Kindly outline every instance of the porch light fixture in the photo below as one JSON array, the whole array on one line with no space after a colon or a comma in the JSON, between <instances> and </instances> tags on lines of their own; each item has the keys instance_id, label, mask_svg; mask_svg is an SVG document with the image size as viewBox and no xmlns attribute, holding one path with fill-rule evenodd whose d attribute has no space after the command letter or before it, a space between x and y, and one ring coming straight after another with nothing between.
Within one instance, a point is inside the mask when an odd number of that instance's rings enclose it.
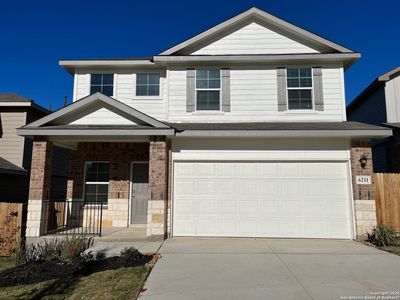
<instances>
[{"instance_id":1,"label":"porch light fixture","mask_svg":"<svg viewBox=\"0 0 400 300\"><path fill-rule=\"evenodd\" d=\"M368 157L364 154L362 155L361 156L359 160L361 167L364 169L367 163L368 159Z\"/></svg>"}]
</instances>

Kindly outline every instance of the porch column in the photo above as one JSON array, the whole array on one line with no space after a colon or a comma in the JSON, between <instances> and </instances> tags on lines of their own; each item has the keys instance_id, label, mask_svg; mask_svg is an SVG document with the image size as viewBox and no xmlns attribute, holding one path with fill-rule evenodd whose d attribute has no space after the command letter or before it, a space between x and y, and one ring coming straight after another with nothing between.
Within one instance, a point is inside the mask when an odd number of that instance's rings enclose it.
<instances>
[{"instance_id":1,"label":"porch column","mask_svg":"<svg viewBox=\"0 0 400 300\"><path fill-rule=\"evenodd\" d=\"M372 152L370 144L370 140L352 140L351 145L351 163L352 175L353 191L355 215L356 237L358 239L365 239L367 235L367 232L371 232L377 223L376 218L376 210L374 190L372 156ZM370 182L364 183L357 182L357 176L364 176L370 178ZM367 163L363 169L360 159L363 155L368 158Z\"/></svg>"},{"instance_id":2,"label":"porch column","mask_svg":"<svg viewBox=\"0 0 400 300\"><path fill-rule=\"evenodd\" d=\"M53 150L52 142L41 140L34 140L33 143L31 168L30 173L30 178L27 222L26 237L38 237L47 233L48 204L45 200L49 200L50 190L51 170Z\"/></svg>"},{"instance_id":3,"label":"porch column","mask_svg":"<svg viewBox=\"0 0 400 300\"><path fill-rule=\"evenodd\" d=\"M149 185L150 195L148 205L147 230L147 237L153 239L165 239L167 228L166 224L167 190L168 180L167 176L168 168L168 151L165 137L152 137L150 141L149 152Z\"/></svg>"}]
</instances>

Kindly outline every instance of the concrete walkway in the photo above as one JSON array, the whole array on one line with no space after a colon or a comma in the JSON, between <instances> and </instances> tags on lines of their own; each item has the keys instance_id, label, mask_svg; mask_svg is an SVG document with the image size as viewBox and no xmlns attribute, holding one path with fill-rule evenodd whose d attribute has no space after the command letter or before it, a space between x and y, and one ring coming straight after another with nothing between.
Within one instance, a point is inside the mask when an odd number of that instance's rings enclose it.
<instances>
[{"instance_id":1,"label":"concrete walkway","mask_svg":"<svg viewBox=\"0 0 400 300\"><path fill-rule=\"evenodd\" d=\"M91 251L94 256L102 256L104 257L119 256L121 251L125 248L132 247L136 248L142 253L154 253L159 251L162 242L141 241L129 242L119 242L103 240L95 240L93 246L86 251Z\"/></svg>"},{"instance_id":2,"label":"concrete walkway","mask_svg":"<svg viewBox=\"0 0 400 300\"><path fill-rule=\"evenodd\" d=\"M345 299L350 296L373 295L374 292L400 292L400 257L368 247L352 241L337 240L263 239L225 239L173 238L165 241L160 250L162 256L151 273L145 285L147 289L139 298L145 300L166 299L241 299Z\"/></svg>"}]
</instances>

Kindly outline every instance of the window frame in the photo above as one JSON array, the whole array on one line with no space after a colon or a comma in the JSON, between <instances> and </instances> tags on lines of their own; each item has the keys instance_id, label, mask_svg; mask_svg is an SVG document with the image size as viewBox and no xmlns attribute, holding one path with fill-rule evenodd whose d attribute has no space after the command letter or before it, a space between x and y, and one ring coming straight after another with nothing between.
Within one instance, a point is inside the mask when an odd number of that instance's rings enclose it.
<instances>
[{"instance_id":1,"label":"window frame","mask_svg":"<svg viewBox=\"0 0 400 300\"><path fill-rule=\"evenodd\" d=\"M109 177L108 182L87 182L86 180L87 166L89 163L108 163L110 168L111 164L111 161L97 160L86 160L88 161L84 161L84 168L83 187L83 193L82 198L83 196L83 202L85 206L89 205L93 206L101 204L97 201L86 201L86 184L90 184L97 185L101 184L109 186L110 179ZM102 205L107 207L108 203L108 195L109 189L106 190L108 190L107 195L107 202L103 202ZM109 176L110 178L110 170L109 171Z\"/></svg>"},{"instance_id":2,"label":"window frame","mask_svg":"<svg viewBox=\"0 0 400 300\"><path fill-rule=\"evenodd\" d=\"M148 71L139 71L135 73L135 84L134 91L135 97L139 99L158 99L162 97L162 83L161 85L162 80L162 76L161 72L154 71L156 72ZM154 75L152 74L157 74L159 77L159 81L158 85L159 89L158 91L158 95L138 95L137 93L138 79L138 75Z\"/></svg>"},{"instance_id":3,"label":"window frame","mask_svg":"<svg viewBox=\"0 0 400 300\"><path fill-rule=\"evenodd\" d=\"M292 112L315 112L314 95L314 82L313 69L312 67L298 66L291 66L285 68L286 82L286 91L287 107L287 111ZM311 87L289 87L288 84L288 78L289 80L288 73L288 69L310 69L311 71ZM311 108L308 109L304 108L291 109L289 106L289 90L311 90Z\"/></svg>"},{"instance_id":4,"label":"window frame","mask_svg":"<svg viewBox=\"0 0 400 300\"><path fill-rule=\"evenodd\" d=\"M212 67L206 68L208 67L196 68L195 71L195 112L201 112L205 113L220 112L222 111L222 87L221 68ZM219 88L197 88L197 71L199 70L208 70L206 71L213 70L218 70L219 72L219 79L220 85L219 83ZM198 109L198 101L197 92L199 91L219 91L219 106L218 110L216 110Z\"/></svg>"},{"instance_id":5,"label":"window frame","mask_svg":"<svg viewBox=\"0 0 400 300\"><path fill-rule=\"evenodd\" d=\"M89 94L93 94L92 91L92 85L91 81L92 79L92 75L111 75L113 79L112 88L112 95L105 95L111 97L115 97L116 75L115 73L99 72L93 72L88 74L90 75L89 82ZM104 85L103 82L103 78L102 76L102 81L101 85L93 85L96 86L101 86L101 90L102 89ZM112 86L108 84L104 86ZM102 91L101 93L103 93Z\"/></svg>"}]
</instances>

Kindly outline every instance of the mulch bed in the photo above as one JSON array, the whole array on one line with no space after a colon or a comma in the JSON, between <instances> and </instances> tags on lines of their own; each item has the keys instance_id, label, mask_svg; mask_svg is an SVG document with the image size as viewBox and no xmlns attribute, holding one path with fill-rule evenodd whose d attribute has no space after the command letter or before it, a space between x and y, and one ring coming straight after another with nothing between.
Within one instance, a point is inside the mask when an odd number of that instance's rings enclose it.
<instances>
[{"instance_id":1,"label":"mulch bed","mask_svg":"<svg viewBox=\"0 0 400 300\"><path fill-rule=\"evenodd\" d=\"M68 262L63 262L58 260L44 261L38 261L14 267L0 272L0 287L14 286L16 285L31 284L46 281L52 279L58 279L81 275L85 276L97 272L109 270L115 270L120 268L124 268L140 266L147 264L152 267L159 256L156 254L144 254L132 260L117 256L111 257L104 259L91 261L87 263L79 264L75 264Z\"/></svg>"}]
</instances>

